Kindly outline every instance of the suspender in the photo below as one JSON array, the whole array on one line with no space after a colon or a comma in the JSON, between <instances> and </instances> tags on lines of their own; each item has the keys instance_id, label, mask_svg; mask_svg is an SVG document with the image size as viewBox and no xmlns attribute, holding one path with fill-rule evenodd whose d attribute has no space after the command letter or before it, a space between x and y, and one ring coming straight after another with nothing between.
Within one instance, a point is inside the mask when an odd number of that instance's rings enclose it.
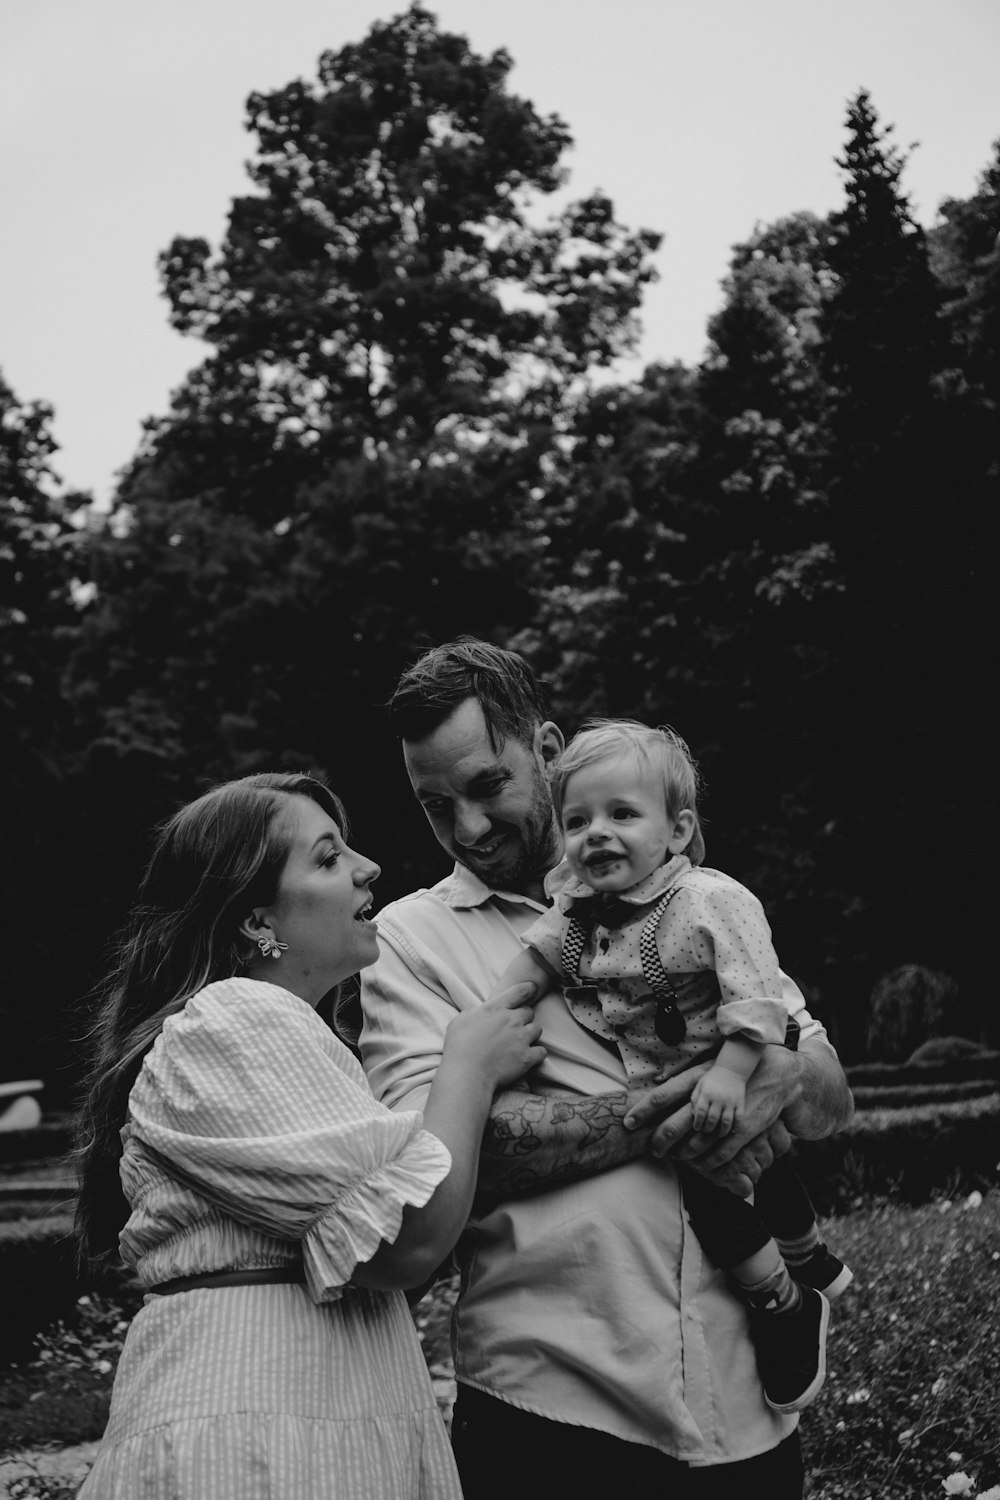
<instances>
[{"instance_id":1,"label":"suspender","mask_svg":"<svg viewBox=\"0 0 1000 1500\"><path fill-rule=\"evenodd\" d=\"M643 979L656 998L675 1005L679 1002L676 992L663 967L656 939L659 922L671 900L678 894L680 887L675 884L660 900L646 919L641 930L639 942ZM571 987L583 987L578 968L590 933L572 916L568 921L561 954L561 964L566 984Z\"/></svg>"}]
</instances>

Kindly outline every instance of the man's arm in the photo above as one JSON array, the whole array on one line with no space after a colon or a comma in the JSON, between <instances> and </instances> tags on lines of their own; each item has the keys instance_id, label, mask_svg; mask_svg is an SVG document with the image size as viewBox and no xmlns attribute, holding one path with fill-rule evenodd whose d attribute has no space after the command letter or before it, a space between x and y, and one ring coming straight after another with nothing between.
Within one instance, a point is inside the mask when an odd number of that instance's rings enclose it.
<instances>
[{"instance_id":1,"label":"man's arm","mask_svg":"<svg viewBox=\"0 0 1000 1500\"><path fill-rule=\"evenodd\" d=\"M646 1128L658 1118L653 1134L651 1153L688 1162L710 1178L742 1196L747 1196L763 1171L791 1146L791 1135L815 1140L845 1127L853 1111L853 1100L837 1055L820 1031L801 1040L798 1052L769 1045L747 1087L746 1112L742 1127L723 1138L692 1132L692 1111L687 1099L702 1069L694 1068L634 1098L626 1116L630 1128Z\"/></svg>"},{"instance_id":2,"label":"man's arm","mask_svg":"<svg viewBox=\"0 0 1000 1500\"><path fill-rule=\"evenodd\" d=\"M496 981L486 970L474 990L467 975L446 963L448 932L404 933L397 921L385 918L380 933L380 959L362 975L362 1000L365 1022L361 1037L362 1058L374 1093L392 1109L423 1109L440 1059L447 1025L461 1009L479 1005ZM496 1095L486 1127L480 1163L479 1190L494 1196L520 1196L581 1178L647 1154L654 1124L627 1131L622 1123L629 1103L625 1090L591 1095L554 1087L542 1095L523 1084ZM499 956L495 973L519 950L512 939L509 953Z\"/></svg>"},{"instance_id":3,"label":"man's arm","mask_svg":"<svg viewBox=\"0 0 1000 1500\"><path fill-rule=\"evenodd\" d=\"M479 1191L501 1197L522 1196L584 1178L647 1154L654 1131L654 1123L627 1130L623 1123L630 1104L626 1092L586 1096L554 1090L544 1095L513 1089L497 1094L486 1126L480 1160Z\"/></svg>"}]
</instances>

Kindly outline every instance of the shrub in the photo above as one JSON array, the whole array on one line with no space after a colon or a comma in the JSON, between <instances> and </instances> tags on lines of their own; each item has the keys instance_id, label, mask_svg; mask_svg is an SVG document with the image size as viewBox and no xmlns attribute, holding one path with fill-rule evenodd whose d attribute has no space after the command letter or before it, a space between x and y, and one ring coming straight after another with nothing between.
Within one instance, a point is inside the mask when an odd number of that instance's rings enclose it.
<instances>
[{"instance_id":1,"label":"shrub","mask_svg":"<svg viewBox=\"0 0 1000 1500\"><path fill-rule=\"evenodd\" d=\"M926 1040L912 1053L908 1060L912 1064L940 1061L944 1062L975 1057L987 1050L981 1044L961 1036L936 1036Z\"/></svg>"},{"instance_id":2,"label":"shrub","mask_svg":"<svg viewBox=\"0 0 1000 1500\"><path fill-rule=\"evenodd\" d=\"M997 1092L1000 1082L992 1080L966 1080L954 1082L916 1083L885 1086L856 1085L852 1090L856 1107L860 1109L888 1109L919 1105L962 1102L970 1099L986 1097Z\"/></svg>"},{"instance_id":3,"label":"shrub","mask_svg":"<svg viewBox=\"0 0 1000 1500\"><path fill-rule=\"evenodd\" d=\"M956 1009L958 997L957 985L951 977L915 964L907 964L881 977L872 991L867 1039L868 1055L890 1061L903 1061L926 1037L939 1033L945 1021Z\"/></svg>"},{"instance_id":4,"label":"shrub","mask_svg":"<svg viewBox=\"0 0 1000 1500\"><path fill-rule=\"evenodd\" d=\"M1000 1081L1000 1052L983 1050L952 1057L946 1060L911 1062L896 1064L874 1062L848 1066L845 1071L849 1083L853 1089L859 1086L894 1086L908 1084L955 1083L963 1080L984 1079Z\"/></svg>"},{"instance_id":5,"label":"shrub","mask_svg":"<svg viewBox=\"0 0 1000 1500\"><path fill-rule=\"evenodd\" d=\"M16 1220L0 1224L0 1361L14 1361L26 1357L39 1330L69 1314L79 1294L76 1269L71 1216L65 1215L46 1219Z\"/></svg>"},{"instance_id":6,"label":"shrub","mask_svg":"<svg viewBox=\"0 0 1000 1500\"><path fill-rule=\"evenodd\" d=\"M0 1132L0 1166L37 1160L47 1160L67 1154L71 1145L71 1126L66 1120L44 1120L32 1129Z\"/></svg>"},{"instance_id":7,"label":"shrub","mask_svg":"<svg viewBox=\"0 0 1000 1500\"><path fill-rule=\"evenodd\" d=\"M887 1196L912 1205L925 1203L935 1192L967 1192L995 1187L1000 1156L1000 1092L965 1102L858 1111L844 1132L824 1140L795 1142L795 1163L820 1213L842 1212L864 1197Z\"/></svg>"}]
</instances>

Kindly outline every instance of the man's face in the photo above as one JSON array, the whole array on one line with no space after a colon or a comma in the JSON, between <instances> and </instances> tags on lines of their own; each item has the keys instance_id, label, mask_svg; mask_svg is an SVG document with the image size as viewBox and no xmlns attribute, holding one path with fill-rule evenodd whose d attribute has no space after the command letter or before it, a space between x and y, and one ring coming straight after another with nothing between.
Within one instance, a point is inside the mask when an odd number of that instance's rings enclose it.
<instances>
[{"instance_id":1,"label":"man's face","mask_svg":"<svg viewBox=\"0 0 1000 1500\"><path fill-rule=\"evenodd\" d=\"M524 892L537 884L558 857L559 843L544 766L562 749L562 736L553 723L538 725L531 746L510 737L494 751L480 703L473 697L462 702L439 728L420 741L403 741L404 760L413 789L442 848L493 889Z\"/></svg>"}]
</instances>

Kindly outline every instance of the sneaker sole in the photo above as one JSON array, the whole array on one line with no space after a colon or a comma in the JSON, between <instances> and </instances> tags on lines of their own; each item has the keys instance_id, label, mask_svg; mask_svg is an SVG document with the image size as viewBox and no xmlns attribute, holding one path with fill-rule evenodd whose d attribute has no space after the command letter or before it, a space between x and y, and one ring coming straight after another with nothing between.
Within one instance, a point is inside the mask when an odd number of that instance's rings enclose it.
<instances>
[{"instance_id":1,"label":"sneaker sole","mask_svg":"<svg viewBox=\"0 0 1000 1500\"><path fill-rule=\"evenodd\" d=\"M772 1410L784 1414L792 1414L802 1411L813 1401L823 1387L826 1375L826 1339L829 1321L829 1304L824 1293L819 1293L822 1306L819 1334L819 1362L817 1372L812 1382L794 1401L782 1404L775 1403L764 1393L766 1403Z\"/></svg>"},{"instance_id":2,"label":"sneaker sole","mask_svg":"<svg viewBox=\"0 0 1000 1500\"><path fill-rule=\"evenodd\" d=\"M837 1276L829 1285L817 1288L828 1301L833 1301L840 1297L854 1281L854 1273L846 1264Z\"/></svg>"}]
</instances>

